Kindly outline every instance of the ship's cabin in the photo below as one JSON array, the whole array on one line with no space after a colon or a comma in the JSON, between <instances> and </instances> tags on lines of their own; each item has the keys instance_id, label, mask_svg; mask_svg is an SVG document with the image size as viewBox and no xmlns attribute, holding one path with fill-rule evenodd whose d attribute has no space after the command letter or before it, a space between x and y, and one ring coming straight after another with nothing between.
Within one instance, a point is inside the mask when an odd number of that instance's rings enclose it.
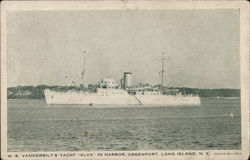
<instances>
[{"instance_id":1,"label":"ship's cabin","mask_svg":"<svg viewBox=\"0 0 250 160\"><path fill-rule=\"evenodd\" d=\"M143 91L141 92L139 91L135 93L138 95L160 95L162 94L158 91Z\"/></svg>"},{"instance_id":2,"label":"ship's cabin","mask_svg":"<svg viewBox=\"0 0 250 160\"><path fill-rule=\"evenodd\" d=\"M146 88L130 88L129 90L128 88L128 93L131 95L161 95L161 93L158 89L148 88L150 89Z\"/></svg>"},{"instance_id":3,"label":"ship's cabin","mask_svg":"<svg viewBox=\"0 0 250 160\"><path fill-rule=\"evenodd\" d=\"M101 95L102 96L117 95L127 95L128 94L127 91L123 90L124 89L119 89L105 88L98 88L97 90L97 94Z\"/></svg>"},{"instance_id":4,"label":"ship's cabin","mask_svg":"<svg viewBox=\"0 0 250 160\"><path fill-rule=\"evenodd\" d=\"M100 88L108 88L113 89L118 88L118 85L114 79L101 79L100 86Z\"/></svg>"}]
</instances>

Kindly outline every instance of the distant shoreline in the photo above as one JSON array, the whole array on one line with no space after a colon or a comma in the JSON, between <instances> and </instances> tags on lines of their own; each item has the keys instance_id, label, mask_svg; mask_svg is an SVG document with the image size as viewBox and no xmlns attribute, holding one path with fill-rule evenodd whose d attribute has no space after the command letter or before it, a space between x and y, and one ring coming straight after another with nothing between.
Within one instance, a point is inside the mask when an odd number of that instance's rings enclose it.
<instances>
[{"instance_id":1,"label":"distant shoreline","mask_svg":"<svg viewBox=\"0 0 250 160\"><path fill-rule=\"evenodd\" d=\"M80 90L80 88L79 87L71 86L53 86L43 85L39 85L37 86L25 86L9 87L7 90L7 99L44 99L44 90L47 89L61 90L65 91L72 90ZM164 91L166 91L169 89L175 89L179 90L182 94L187 95L193 94L198 95L202 98L204 97L215 98L225 97L232 98L236 97L234 98L240 97L240 89L231 89L227 88L219 89L201 89L197 88L179 87L164 87ZM91 92L95 92L98 87L97 85L93 85L89 84L88 87L84 88L84 90ZM164 93L167 94L172 94L170 93ZM144 84L147 85L149 84ZM152 86L155 87L157 86Z\"/></svg>"}]
</instances>

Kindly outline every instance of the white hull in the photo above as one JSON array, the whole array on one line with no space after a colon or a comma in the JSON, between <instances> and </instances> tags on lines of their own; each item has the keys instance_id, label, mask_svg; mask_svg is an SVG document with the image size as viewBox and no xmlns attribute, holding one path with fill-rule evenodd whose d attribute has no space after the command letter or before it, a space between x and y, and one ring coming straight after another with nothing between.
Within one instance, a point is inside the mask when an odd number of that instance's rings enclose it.
<instances>
[{"instance_id":1,"label":"white hull","mask_svg":"<svg viewBox=\"0 0 250 160\"><path fill-rule=\"evenodd\" d=\"M196 96L185 96L181 95L177 96L169 95L131 95L124 92L122 93L124 94L112 94L112 92L110 92L111 94L90 93L80 92L66 92L52 91L47 89L44 91L45 95L46 103L49 104L77 104L98 105L142 105L163 106L168 106L189 105L200 105L200 97Z\"/></svg>"}]
</instances>

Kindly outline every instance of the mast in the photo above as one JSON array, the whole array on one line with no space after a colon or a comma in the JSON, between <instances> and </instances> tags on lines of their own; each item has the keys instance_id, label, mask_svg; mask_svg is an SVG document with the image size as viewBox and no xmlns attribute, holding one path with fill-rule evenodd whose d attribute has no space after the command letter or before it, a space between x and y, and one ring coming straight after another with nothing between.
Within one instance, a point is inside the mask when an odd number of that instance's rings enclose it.
<instances>
[{"instance_id":1,"label":"mast","mask_svg":"<svg viewBox=\"0 0 250 160\"><path fill-rule=\"evenodd\" d=\"M83 51L83 69L81 75L82 75L81 80L82 78L82 83L81 88L84 88L84 84L85 72L85 63L86 59L85 58L85 53L87 52Z\"/></svg>"},{"instance_id":2,"label":"mast","mask_svg":"<svg viewBox=\"0 0 250 160\"><path fill-rule=\"evenodd\" d=\"M161 54L163 54L162 63L161 78L161 92L163 95L163 88L164 74L164 60L165 60L164 56L164 52Z\"/></svg>"}]
</instances>

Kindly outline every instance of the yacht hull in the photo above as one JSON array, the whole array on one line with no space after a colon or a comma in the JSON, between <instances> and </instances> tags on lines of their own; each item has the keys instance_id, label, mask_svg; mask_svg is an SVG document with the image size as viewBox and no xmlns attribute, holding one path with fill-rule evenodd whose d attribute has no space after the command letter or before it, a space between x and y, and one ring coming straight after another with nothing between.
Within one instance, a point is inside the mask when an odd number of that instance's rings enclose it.
<instances>
[{"instance_id":1,"label":"yacht hull","mask_svg":"<svg viewBox=\"0 0 250 160\"><path fill-rule=\"evenodd\" d=\"M189 105L200 105L201 101L200 102L200 97L196 96L185 96L181 95L177 96L171 95L139 95L121 94L117 94L113 92L114 94L101 94L96 93L76 92L65 92L48 90L48 89L44 91L46 103L49 104L77 104L98 105L142 105L163 106L168 106Z\"/></svg>"}]
</instances>

